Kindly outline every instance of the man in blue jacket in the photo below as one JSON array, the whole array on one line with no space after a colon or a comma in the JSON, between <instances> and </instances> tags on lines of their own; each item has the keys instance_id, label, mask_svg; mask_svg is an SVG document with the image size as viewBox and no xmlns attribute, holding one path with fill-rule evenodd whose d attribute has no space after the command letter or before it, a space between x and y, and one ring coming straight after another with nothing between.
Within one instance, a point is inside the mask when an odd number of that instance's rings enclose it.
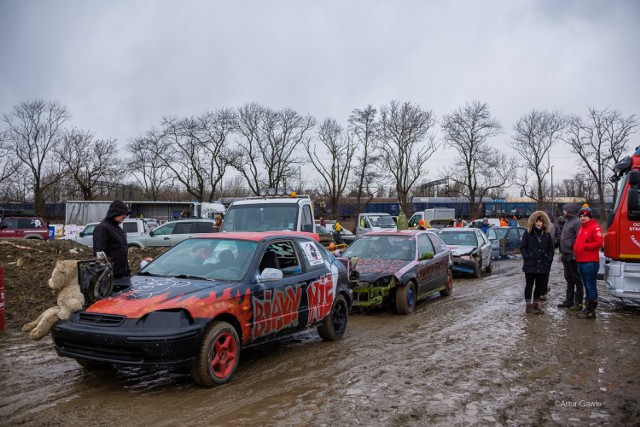
<instances>
[{"instance_id":1,"label":"man in blue jacket","mask_svg":"<svg viewBox=\"0 0 640 427\"><path fill-rule=\"evenodd\" d=\"M121 224L131 212L126 204L122 201L116 200L111 203L105 218L95 228L93 234L93 253L95 257L98 252L104 252L111 260L113 267L114 280L132 275L128 263L128 252L127 237L126 233L121 226Z\"/></svg>"}]
</instances>

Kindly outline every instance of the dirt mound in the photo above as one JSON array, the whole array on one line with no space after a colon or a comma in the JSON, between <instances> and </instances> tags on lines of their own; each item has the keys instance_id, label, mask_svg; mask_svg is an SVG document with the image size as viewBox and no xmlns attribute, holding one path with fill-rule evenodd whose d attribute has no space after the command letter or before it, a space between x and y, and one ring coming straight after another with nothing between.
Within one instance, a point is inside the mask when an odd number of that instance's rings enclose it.
<instances>
[{"instance_id":1,"label":"dirt mound","mask_svg":"<svg viewBox=\"0 0 640 427\"><path fill-rule=\"evenodd\" d=\"M4 269L5 320L7 329L19 329L23 324L36 319L44 310L56 304L56 293L48 287L48 282L57 260L68 259L89 259L93 257L91 248L85 246L69 240L60 240L46 241L30 239L31 240L0 240L0 264ZM129 252L129 262L131 270L135 273L139 270L140 261L148 257L154 258L164 251L164 248L154 248L142 250L132 248Z\"/></svg>"}]
</instances>

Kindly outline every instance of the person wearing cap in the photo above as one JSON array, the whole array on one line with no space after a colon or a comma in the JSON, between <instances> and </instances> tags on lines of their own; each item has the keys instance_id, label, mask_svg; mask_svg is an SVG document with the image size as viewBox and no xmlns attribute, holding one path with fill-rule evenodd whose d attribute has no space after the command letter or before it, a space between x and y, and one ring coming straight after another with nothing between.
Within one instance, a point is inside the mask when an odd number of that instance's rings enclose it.
<instances>
[{"instance_id":1,"label":"person wearing cap","mask_svg":"<svg viewBox=\"0 0 640 427\"><path fill-rule=\"evenodd\" d=\"M587 204L584 204L578 214L581 225L579 230L573 247L578 267L578 272L585 288L586 298L586 306L582 311L577 314L577 318L588 319L592 319L596 317L595 311L598 304L597 281L597 275L599 267L599 253L603 243L603 233L601 227L593 217L591 210Z\"/></svg>"},{"instance_id":2,"label":"person wearing cap","mask_svg":"<svg viewBox=\"0 0 640 427\"><path fill-rule=\"evenodd\" d=\"M487 231L490 227L490 225L487 217L484 217L479 227L481 231L485 234L487 233Z\"/></svg>"},{"instance_id":3,"label":"person wearing cap","mask_svg":"<svg viewBox=\"0 0 640 427\"><path fill-rule=\"evenodd\" d=\"M98 252L104 252L107 257L111 259L114 279L130 276L131 272L128 263L128 253L127 236L121 225L131 212L126 204L118 200L114 200L110 205L105 217L95 228L93 234L93 255L96 256Z\"/></svg>"},{"instance_id":4,"label":"person wearing cap","mask_svg":"<svg viewBox=\"0 0 640 427\"><path fill-rule=\"evenodd\" d=\"M507 219L503 216L501 216L500 219L500 226L508 226L508 222Z\"/></svg>"},{"instance_id":5,"label":"person wearing cap","mask_svg":"<svg viewBox=\"0 0 640 427\"><path fill-rule=\"evenodd\" d=\"M584 288L578 272L578 265L576 261L573 248L581 223L578 216L580 206L575 203L568 203L563 206L563 215L566 220L561 232L559 249L564 272L564 276L566 283L566 298L557 306L561 308L567 308L571 311L579 311L583 309Z\"/></svg>"},{"instance_id":6,"label":"person wearing cap","mask_svg":"<svg viewBox=\"0 0 640 427\"><path fill-rule=\"evenodd\" d=\"M423 219L421 219L418 221L418 225L417 229L420 230L425 230L425 223Z\"/></svg>"},{"instance_id":7,"label":"person wearing cap","mask_svg":"<svg viewBox=\"0 0 640 427\"><path fill-rule=\"evenodd\" d=\"M526 284L524 293L526 305L526 313L543 314L539 306L540 297L548 282L550 270L554 254L554 247L552 237L549 232L550 226L550 221L546 213L542 211L534 211L528 219L528 231L523 234L520 247L523 260L523 271L525 275Z\"/></svg>"}]
</instances>

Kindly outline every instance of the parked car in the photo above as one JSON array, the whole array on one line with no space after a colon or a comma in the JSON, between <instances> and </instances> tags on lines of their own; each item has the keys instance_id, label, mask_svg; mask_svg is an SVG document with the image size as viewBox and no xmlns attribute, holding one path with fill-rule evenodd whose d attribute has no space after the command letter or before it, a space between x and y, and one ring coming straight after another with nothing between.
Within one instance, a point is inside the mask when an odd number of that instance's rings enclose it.
<instances>
[{"instance_id":1,"label":"parked car","mask_svg":"<svg viewBox=\"0 0 640 427\"><path fill-rule=\"evenodd\" d=\"M211 219L184 219L182 220L170 221L154 229L143 235L128 238L128 246L141 248L154 247L170 247L194 235L205 233L211 233L215 231L215 221Z\"/></svg>"},{"instance_id":2,"label":"parked car","mask_svg":"<svg viewBox=\"0 0 640 427\"><path fill-rule=\"evenodd\" d=\"M354 295L354 307L365 309L376 307L392 307L400 314L410 314L414 309L417 301L437 292L442 296L451 295L453 283L450 267L451 263L451 253L446 246L434 232L422 230L403 230L370 232L360 237L347 248L339 259L347 265L349 272L349 283Z\"/></svg>"},{"instance_id":3,"label":"parked car","mask_svg":"<svg viewBox=\"0 0 640 427\"><path fill-rule=\"evenodd\" d=\"M481 273L483 269L488 273L492 273L492 250L491 243L480 229L460 228L447 228L439 230L438 235L451 251L453 256L453 262L452 271L459 273L472 274L476 277L481 277Z\"/></svg>"},{"instance_id":4,"label":"parked car","mask_svg":"<svg viewBox=\"0 0 640 427\"><path fill-rule=\"evenodd\" d=\"M49 240L49 229L46 222L43 218L33 215L12 214L10 215L3 215L0 219L0 239L32 239Z\"/></svg>"},{"instance_id":5,"label":"parked car","mask_svg":"<svg viewBox=\"0 0 640 427\"><path fill-rule=\"evenodd\" d=\"M340 235L344 243L348 245L352 243L356 238L356 235L354 234L350 231L343 227L340 233ZM332 234L335 230L335 222L327 222L326 227Z\"/></svg>"},{"instance_id":6,"label":"parked car","mask_svg":"<svg viewBox=\"0 0 640 427\"><path fill-rule=\"evenodd\" d=\"M127 240L129 241L134 238L143 236L150 230L149 226L157 226L157 222L155 220L151 220L134 218L127 218L122 222L122 227L127 234ZM78 243L91 247L93 246L93 233L99 222L88 223L77 235L66 236L61 238L63 240L72 240Z\"/></svg>"},{"instance_id":7,"label":"parked car","mask_svg":"<svg viewBox=\"0 0 640 427\"><path fill-rule=\"evenodd\" d=\"M239 363L241 350L249 346L316 326L322 340L330 341L341 339L346 329L353 296L348 288L346 269L339 261L307 233L281 232L229 232L195 236L178 244L143 267L139 273L131 278L129 287L97 301L53 326L52 335L59 356L74 358L85 367L108 364L150 367L188 367L196 383L209 387L225 383L232 377Z\"/></svg>"},{"instance_id":8,"label":"parked car","mask_svg":"<svg viewBox=\"0 0 640 427\"><path fill-rule=\"evenodd\" d=\"M492 259L504 258L509 255L520 254L520 246L522 237L527 230L525 227L519 227L500 226L498 227L492 227L488 229L486 235L491 243L492 249Z\"/></svg>"}]
</instances>

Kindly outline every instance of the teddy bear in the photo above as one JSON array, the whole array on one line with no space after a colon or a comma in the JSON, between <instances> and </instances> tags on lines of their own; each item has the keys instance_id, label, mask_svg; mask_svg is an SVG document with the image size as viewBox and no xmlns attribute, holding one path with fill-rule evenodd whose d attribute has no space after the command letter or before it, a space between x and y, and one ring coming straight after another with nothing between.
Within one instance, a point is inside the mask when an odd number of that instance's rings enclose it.
<instances>
[{"instance_id":1,"label":"teddy bear","mask_svg":"<svg viewBox=\"0 0 640 427\"><path fill-rule=\"evenodd\" d=\"M58 292L57 301L57 305L46 310L34 321L26 324L22 327L22 331L29 332L29 338L33 340L40 340L49 333L53 325L59 320L65 320L69 318L72 313L82 310L85 300L84 296L81 291L78 279L78 260L58 260L50 278L48 282L49 287Z\"/></svg>"}]
</instances>

